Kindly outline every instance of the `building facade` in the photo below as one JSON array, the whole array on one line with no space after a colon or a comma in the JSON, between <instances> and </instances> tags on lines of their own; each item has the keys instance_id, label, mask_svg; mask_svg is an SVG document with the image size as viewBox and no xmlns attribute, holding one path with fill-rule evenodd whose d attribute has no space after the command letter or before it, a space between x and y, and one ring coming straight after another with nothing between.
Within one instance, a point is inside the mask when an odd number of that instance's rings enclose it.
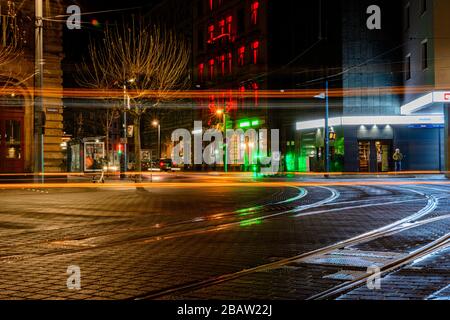
<instances>
[{"instance_id":1,"label":"building facade","mask_svg":"<svg viewBox=\"0 0 450 320\"><path fill-rule=\"evenodd\" d=\"M342 97L342 114L330 117L330 131L334 133L331 149L332 171L339 171L339 167L348 172L386 172L394 170L393 154L398 147L404 156L402 170L443 170L443 134L444 118L441 110L428 110L422 113L404 112L403 104L417 98L417 92L422 90L424 85L436 86L430 67L435 60L429 33L439 22L439 17L433 14L432 1L414 1L402 3L389 1L342 1L341 6L341 14L342 70L329 80L340 78L342 82L342 92L335 93ZM309 162L319 154L323 155L323 119L318 118L314 121L299 121L296 126L302 137L302 154L310 154ZM370 14L366 9L375 4L380 8L381 18L381 30L368 28L366 22ZM442 65L435 70L446 70ZM305 166L307 171L315 169Z\"/></svg>"},{"instance_id":2,"label":"building facade","mask_svg":"<svg viewBox=\"0 0 450 320\"><path fill-rule=\"evenodd\" d=\"M0 67L0 85L2 89L0 104L0 128L2 139L0 143L0 173L21 173L34 171L36 148L34 141L34 76L35 72L34 35L35 18L34 13L34 2L12 1L1 1L2 18L1 23L2 32L1 37L0 50L4 50L13 41L17 49L14 54L14 58ZM64 170L63 163L63 155L61 146L63 134L62 125L62 76L61 61L63 57L62 42L62 24L45 21L44 26L44 93L48 88L57 94L44 95L45 129L43 141L44 152L43 156L45 172L60 172ZM55 0L46 0L44 4L44 15L50 17L64 12L61 1Z\"/></svg>"},{"instance_id":3,"label":"building facade","mask_svg":"<svg viewBox=\"0 0 450 320\"><path fill-rule=\"evenodd\" d=\"M448 138L449 134L448 108L450 101L450 76L448 71L450 67L450 22L446 14L450 11L450 3L445 0L409 0L403 2L403 39L406 44L403 51L404 65L404 72L403 77L405 89L405 94L402 101L401 113L405 115L419 115L423 117L432 116L441 117L446 120L436 126L429 126L419 129L428 139L427 145L417 145L410 137L404 136L405 144L410 152L415 151L425 162L434 164L434 169L449 170L449 142Z\"/></svg>"}]
</instances>

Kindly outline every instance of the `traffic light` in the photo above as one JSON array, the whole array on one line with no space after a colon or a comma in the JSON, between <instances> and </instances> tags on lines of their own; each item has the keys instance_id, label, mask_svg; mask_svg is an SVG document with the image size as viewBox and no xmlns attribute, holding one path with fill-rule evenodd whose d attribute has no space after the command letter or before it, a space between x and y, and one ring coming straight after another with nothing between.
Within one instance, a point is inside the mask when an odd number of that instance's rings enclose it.
<instances>
[{"instance_id":1,"label":"traffic light","mask_svg":"<svg viewBox=\"0 0 450 320\"><path fill-rule=\"evenodd\" d=\"M117 152L120 157L123 153L123 146L122 144L118 144L117 147Z\"/></svg>"}]
</instances>

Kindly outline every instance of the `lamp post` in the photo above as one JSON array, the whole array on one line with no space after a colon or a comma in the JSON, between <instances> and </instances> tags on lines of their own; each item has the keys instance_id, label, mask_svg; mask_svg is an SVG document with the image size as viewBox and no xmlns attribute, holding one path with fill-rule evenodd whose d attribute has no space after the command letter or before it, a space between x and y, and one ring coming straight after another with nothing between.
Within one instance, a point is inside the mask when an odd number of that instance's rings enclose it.
<instances>
[{"instance_id":1,"label":"lamp post","mask_svg":"<svg viewBox=\"0 0 450 320\"><path fill-rule=\"evenodd\" d=\"M130 79L126 80L123 85L123 97L124 101L123 122L123 146L124 144L123 153L123 170L120 175L120 179L125 179L127 170L128 170L128 154L127 150L128 150L127 146L128 142L127 123L127 112L130 108L130 96L128 95L127 88L127 83L133 84L135 81L134 77Z\"/></svg>"},{"instance_id":2,"label":"lamp post","mask_svg":"<svg viewBox=\"0 0 450 320\"><path fill-rule=\"evenodd\" d=\"M223 128L225 142L225 146L224 165L224 172L227 173L228 171L228 149L227 132L226 113L226 111L222 109L218 109L216 112L217 116L221 117L222 115L223 119L223 124L224 130Z\"/></svg>"},{"instance_id":3,"label":"lamp post","mask_svg":"<svg viewBox=\"0 0 450 320\"><path fill-rule=\"evenodd\" d=\"M45 121L43 103L43 65L44 61L43 52L43 4L42 0L36 0L35 3L35 78L34 111L34 140L35 158L34 162L35 174L41 174L36 177L34 181L44 183L44 155L43 138Z\"/></svg>"},{"instance_id":4,"label":"lamp post","mask_svg":"<svg viewBox=\"0 0 450 320\"><path fill-rule=\"evenodd\" d=\"M161 129L160 122L156 120L153 120L152 124L153 126L154 127L158 129L158 141L157 146L158 144L157 152L158 160L161 159L161 136L160 138L161 133Z\"/></svg>"},{"instance_id":5,"label":"lamp post","mask_svg":"<svg viewBox=\"0 0 450 320\"><path fill-rule=\"evenodd\" d=\"M326 80L325 83L325 93L322 93L314 97L316 98L325 100L325 130L324 134L325 153L325 177L327 178L329 177L330 167L329 143L330 141L329 120L329 93L328 95L329 85L328 80Z\"/></svg>"}]
</instances>

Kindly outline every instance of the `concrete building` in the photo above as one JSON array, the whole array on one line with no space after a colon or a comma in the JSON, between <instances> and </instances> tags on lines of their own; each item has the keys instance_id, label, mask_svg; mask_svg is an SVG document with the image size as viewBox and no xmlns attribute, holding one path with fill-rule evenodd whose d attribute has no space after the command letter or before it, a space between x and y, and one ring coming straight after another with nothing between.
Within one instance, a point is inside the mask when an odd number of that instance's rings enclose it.
<instances>
[{"instance_id":1,"label":"concrete building","mask_svg":"<svg viewBox=\"0 0 450 320\"><path fill-rule=\"evenodd\" d=\"M12 1L0 0L2 15L1 25L2 29L0 47L5 47L12 39L12 34L17 40L17 45L20 51L11 62L1 67L0 72L0 87L2 88L0 104L0 135L5 138L0 141L0 173L14 173L33 172L36 151L34 144L34 75L35 71L34 56L34 1ZM44 87L52 90L57 94L44 96L44 110L46 117L44 140L44 152L45 172L61 172L63 168L63 155L61 146L63 133L62 128L62 76L61 61L63 57L62 44L62 23L45 21L44 26L45 37L44 48ZM44 0L44 16L51 17L65 12L60 0Z\"/></svg>"},{"instance_id":2,"label":"concrete building","mask_svg":"<svg viewBox=\"0 0 450 320\"><path fill-rule=\"evenodd\" d=\"M412 136L404 137L409 151L414 150L425 162L434 164L434 169L449 170L449 123L448 106L450 102L450 20L448 16L450 9L450 2L445 0L404 0L403 5L403 39L406 44L403 51L404 63L404 76L405 94L402 102L401 113L407 115L420 115L424 117L428 115L445 116L445 125L430 126L415 130L428 137L428 145L417 145Z\"/></svg>"},{"instance_id":3,"label":"concrete building","mask_svg":"<svg viewBox=\"0 0 450 320\"><path fill-rule=\"evenodd\" d=\"M329 81L342 81L342 100L342 114L330 117L330 130L336 134L331 144L332 171L361 172L384 172L394 170L393 152L398 147L404 155L403 170L442 170L440 134L444 121L442 114L428 111L420 115L402 112L402 103L416 97L407 91L410 86L415 93L417 84L423 85L425 80L430 78L429 72L431 57L430 43L423 54L425 40L432 38L423 34L420 41L414 39L413 33L432 30L425 25L432 23L436 24L435 17L430 13L431 7L421 13L419 4L423 1L403 6L400 2L384 1L341 1L341 58L342 72L336 72L330 77ZM299 121L296 126L302 137L300 154L303 158L309 154L309 164L317 160L318 155L323 155L323 120L315 119L315 121ZM366 10L372 5L377 5L381 11L381 29L368 29L366 22L370 14ZM304 170L315 170L311 166L305 165ZM403 84L407 92L404 96ZM427 64L422 71L420 66ZM410 52L414 47L417 52Z\"/></svg>"}]
</instances>

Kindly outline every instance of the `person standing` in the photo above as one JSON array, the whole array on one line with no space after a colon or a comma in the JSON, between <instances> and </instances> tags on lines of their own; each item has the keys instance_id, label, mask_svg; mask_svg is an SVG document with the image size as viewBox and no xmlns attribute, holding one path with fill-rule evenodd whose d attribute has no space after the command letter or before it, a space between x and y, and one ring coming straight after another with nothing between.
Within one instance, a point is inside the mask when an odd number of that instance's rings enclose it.
<instances>
[{"instance_id":1,"label":"person standing","mask_svg":"<svg viewBox=\"0 0 450 320\"><path fill-rule=\"evenodd\" d=\"M393 158L395 165L395 172L402 171L402 166L403 154L399 151L401 150L397 148L394 153Z\"/></svg>"}]
</instances>

